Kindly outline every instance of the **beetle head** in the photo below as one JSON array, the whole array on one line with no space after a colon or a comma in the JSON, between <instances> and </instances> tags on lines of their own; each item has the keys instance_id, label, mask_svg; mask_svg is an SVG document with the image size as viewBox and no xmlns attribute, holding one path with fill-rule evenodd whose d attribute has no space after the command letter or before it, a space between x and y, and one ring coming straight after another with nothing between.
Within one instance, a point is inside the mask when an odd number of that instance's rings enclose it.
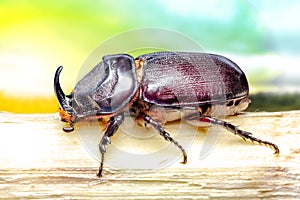
<instances>
[{"instance_id":1,"label":"beetle head","mask_svg":"<svg viewBox=\"0 0 300 200\"><path fill-rule=\"evenodd\" d=\"M70 102L71 102L72 96L73 95L65 95L61 88L59 80L59 76L63 68L61 65L56 71L54 79L54 90L57 100L59 104L59 113L61 117L61 120L66 122L70 122L71 127L75 119L75 114ZM64 128L65 131L67 131L67 128ZM70 128L69 132L71 130Z\"/></svg>"}]
</instances>

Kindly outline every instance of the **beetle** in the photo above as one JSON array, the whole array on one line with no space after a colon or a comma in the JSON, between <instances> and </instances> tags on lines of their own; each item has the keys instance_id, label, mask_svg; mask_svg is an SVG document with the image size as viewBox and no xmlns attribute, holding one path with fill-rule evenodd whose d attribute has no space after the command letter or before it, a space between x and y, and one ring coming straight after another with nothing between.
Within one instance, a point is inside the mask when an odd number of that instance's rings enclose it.
<instances>
[{"instance_id":1,"label":"beetle","mask_svg":"<svg viewBox=\"0 0 300 200\"><path fill-rule=\"evenodd\" d=\"M100 166L97 175L101 178L107 143L111 143L110 139L118 129L124 120L124 112L130 110L137 121L149 124L167 141L171 142L181 150L183 157L182 163L187 163L187 155L183 147L166 132L162 125L166 122L179 119L165 119L151 109L152 107L163 108L163 112L172 113L172 111L193 110L189 115L185 116L185 119L219 125L242 138L274 148L274 154L279 154L279 149L276 144L256 138L250 132L244 131L229 123L212 116L213 109L221 105L226 105L225 115L234 115L246 109L250 103L248 82L244 73L237 64L225 57L217 54L189 52L156 52L142 55L135 58L127 54L116 54L103 56L101 61L77 83L75 87L69 95L65 95L60 85L59 78L63 66L57 68L54 79L54 88L60 109L61 120L70 124L62 129L67 132L74 130L74 123L87 117L95 118L99 120L105 117L109 118L105 132L99 144L99 150L101 154Z\"/></svg>"}]
</instances>

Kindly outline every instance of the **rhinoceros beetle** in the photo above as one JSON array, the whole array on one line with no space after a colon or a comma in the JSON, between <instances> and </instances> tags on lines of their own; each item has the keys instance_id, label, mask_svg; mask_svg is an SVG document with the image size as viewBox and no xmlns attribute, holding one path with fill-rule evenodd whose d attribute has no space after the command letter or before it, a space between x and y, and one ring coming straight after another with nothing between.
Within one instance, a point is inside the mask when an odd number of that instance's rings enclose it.
<instances>
[{"instance_id":1,"label":"rhinoceros beetle","mask_svg":"<svg viewBox=\"0 0 300 200\"><path fill-rule=\"evenodd\" d=\"M212 108L218 105L226 105L226 111L225 115L233 115L241 111L245 110L250 102L248 98L249 92L248 82L244 73L234 62L220 55L205 53L177 52L156 52L139 56L136 58L126 54L119 54L103 56L102 61L80 80L69 95L65 95L59 83L59 76L62 70L62 65L57 69L54 79L54 89L59 104L61 120L69 123L68 127L63 128L64 131L74 131L73 124L79 120L88 117L92 117L99 120L105 117L109 117L106 130L99 144L99 150L101 154L101 160L99 170L97 176L101 177L106 149L106 145L111 142L110 139L118 129L124 120L124 112L129 109L138 121L142 120L146 124L150 124L166 140L172 143L180 149L183 155L183 163L187 163L187 156L183 147L166 132L162 126L167 120L160 118L159 115L152 115L150 107L155 106L168 110L195 109L197 114L192 114L185 117L196 121L219 125L231 132L241 137L270 147L275 150L275 154L279 154L279 148L273 143L256 138L251 133L239 129L235 126L225 121L212 117ZM219 76L215 76L215 71L211 68L218 69Z\"/></svg>"}]
</instances>

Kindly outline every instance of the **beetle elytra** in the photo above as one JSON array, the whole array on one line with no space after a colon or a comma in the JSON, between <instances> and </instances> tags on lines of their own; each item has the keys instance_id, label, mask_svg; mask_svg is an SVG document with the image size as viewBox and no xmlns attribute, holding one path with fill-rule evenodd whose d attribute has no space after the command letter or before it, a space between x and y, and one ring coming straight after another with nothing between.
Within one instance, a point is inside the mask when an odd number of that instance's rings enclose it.
<instances>
[{"instance_id":1,"label":"beetle elytra","mask_svg":"<svg viewBox=\"0 0 300 200\"><path fill-rule=\"evenodd\" d=\"M184 148L165 131L162 124L170 120L153 115L150 108L155 106L169 110L177 110L188 109L196 111L190 115L186 116L187 119L219 125L225 128L229 131L245 139L274 148L275 154L279 154L279 148L273 143L256 138L251 133L239 129L235 126L225 121L212 117L212 111L215 106L222 105L226 105L226 111L225 115L233 115L246 109L251 101L248 99L249 91L248 83L245 75L238 65L227 58L219 55L204 53L178 52L158 52L141 55L136 58L126 54L122 54L108 55L103 57L101 62L98 64L78 82L73 90L69 95L65 95L59 83L59 76L62 70L61 66L57 69L54 79L54 89L60 108L60 113L62 121L68 122L69 126L64 128L64 131L74 131L73 124L86 117L94 117L99 120L103 117L109 117L106 130L99 144L99 150L101 154L101 158L99 170L97 176L102 176L104 157L106 150L106 145L111 142L110 139L118 129L124 120L124 112L129 109L133 114L137 120L141 120L149 124L166 140L172 143L180 149L183 155L183 163L187 163L187 155Z\"/></svg>"}]
</instances>

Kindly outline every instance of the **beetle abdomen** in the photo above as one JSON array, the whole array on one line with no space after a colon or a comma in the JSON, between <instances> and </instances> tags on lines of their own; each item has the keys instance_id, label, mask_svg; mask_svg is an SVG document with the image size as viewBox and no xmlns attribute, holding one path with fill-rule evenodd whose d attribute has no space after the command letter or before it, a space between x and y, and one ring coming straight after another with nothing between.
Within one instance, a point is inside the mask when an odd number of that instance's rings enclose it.
<instances>
[{"instance_id":1,"label":"beetle abdomen","mask_svg":"<svg viewBox=\"0 0 300 200\"><path fill-rule=\"evenodd\" d=\"M212 54L200 53L181 53L163 52L159 53L147 54L137 57L144 60L143 71L143 76L141 86L141 97L144 101L166 107L174 107L204 104L211 104L223 102L229 99L233 99L247 97L249 92L248 83L244 73L234 62L222 56Z\"/></svg>"}]
</instances>

